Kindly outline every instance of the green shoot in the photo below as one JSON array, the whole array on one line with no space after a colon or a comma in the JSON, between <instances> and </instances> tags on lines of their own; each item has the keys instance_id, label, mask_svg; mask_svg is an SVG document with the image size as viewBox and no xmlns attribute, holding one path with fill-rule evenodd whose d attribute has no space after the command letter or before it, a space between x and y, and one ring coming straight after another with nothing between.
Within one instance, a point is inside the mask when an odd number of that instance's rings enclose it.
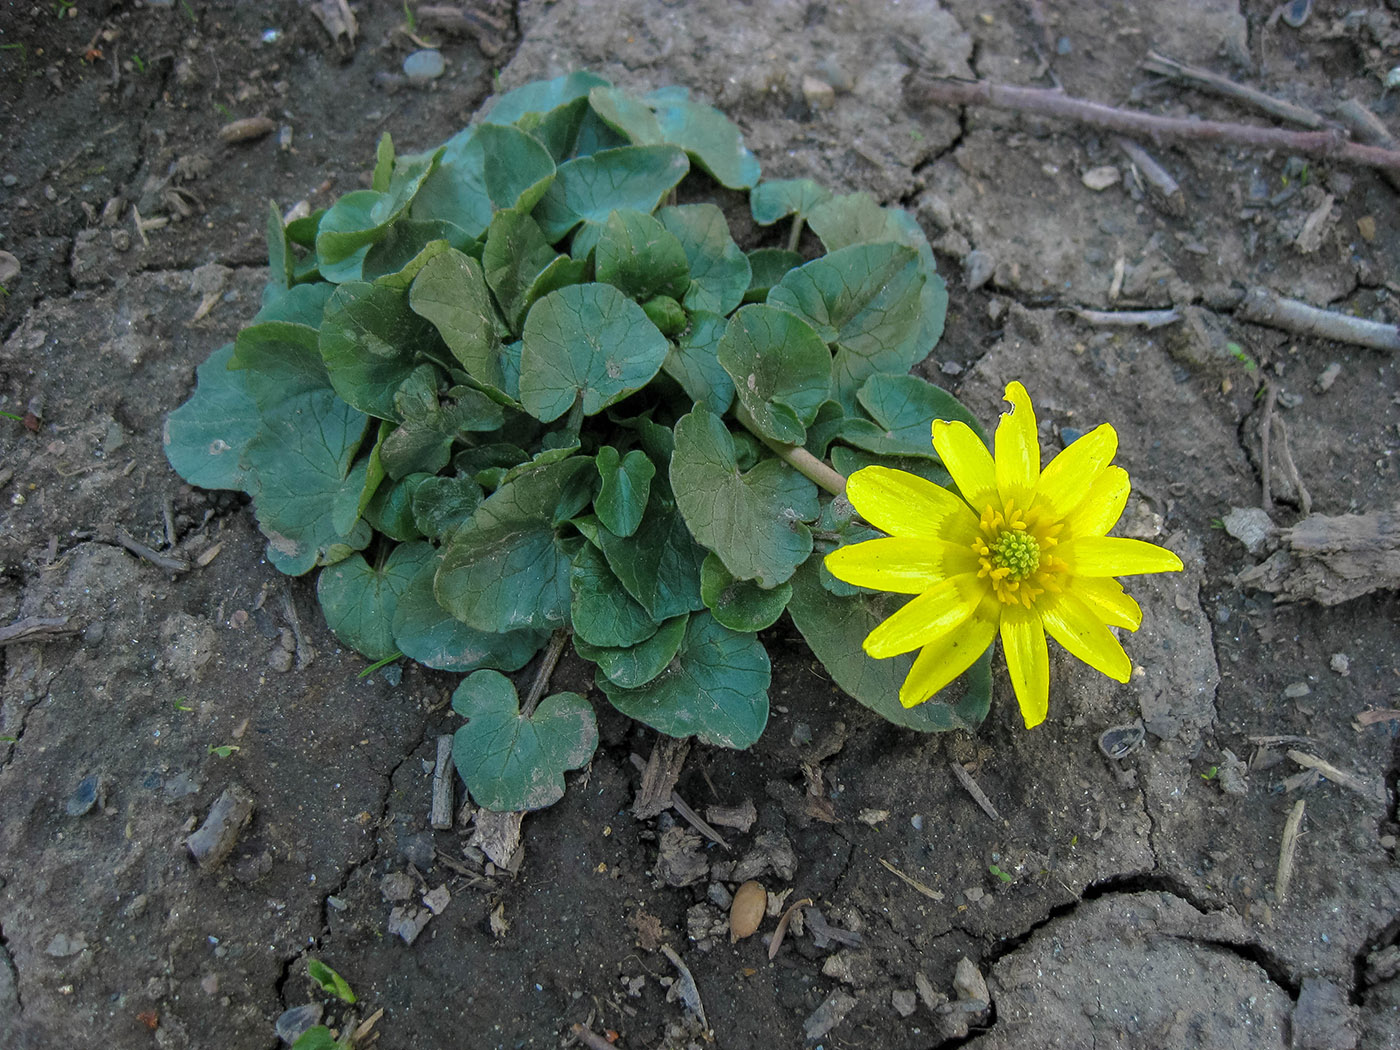
<instances>
[{"instance_id":1,"label":"green shoot","mask_svg":"<svg viewBox=\"0 0 1400 1050\"><path fill-rule=\"evenodd\" d=\"M1004 883L1009 883L1013 881L1013 876L1004 871L994 864L989 864L989 871Z\"/></svg>"},{"instance_id":2,"label":"green shoot","mask_svg":"<svg viewBox=\"0 0 1400 1050\"><path fill-rule=\"evenodd\" d=\"M1240 344L1231 341L1226 343L1226 350L1238 361L1244 366L1246 371L1253 372L1257 370L1257 364L1254 360L1244 349Z\"/></svg>"},{"instance_id":3,"label":"green shoot","mask_svg":"<svg viewBox=\"0 0 1400 1050\"><path fill-rule=\"evenodd\" d=\"M222 745L216 746L212 744L208 746L208 753L222 758L226 758L230 757L232 753L240 750L240 747L236 745Z\"/></svg>"},{"instance_id":4,"label":"green shoot","mask_svg":"<svg viewBox=\"0 0 1400 1050\"><path fill-rule=\"evenodd\" d=\"M356 677L363 679L374 673L377 670L399 659L404 655L400 651L393 654L373 663L360 672Z\"/></svg>"},{"instance_id":5,"label":"green shoot","mask_svg":"<svg viewBox=\"0 0 1400 1050\"><path fill-rule=\"evenodd\" d=\"M347 1004L355 1004L357 997L345 979L330 967L314 958L307 958L308 976L325 992L335 996Z\"/></svg>"},{"instance_id":6,"label":"green shoot","mask_svg":"<svg viewBox=\"0 0 1400 1050\"><path fill-rule=\"evenodd\" d=\"M415 33L417 28L416 18L407 1L405 0L402 5L403 9L406 27L409 33Z\"/></svg>"},{"instance_id":7,"label":"green shoot","mask_svg":"<svg viewBox=\"0 0 1400 1050\"><path fill-rule=\"evenodd\" d=\"M147 70L147 65L143 59L138 55L140 54L133 53L131 57L132 64L133 64L139 73L144 74Z\"/></svg>"},{"instance_id":8,"label":"green shoot","mask_svg":"<svg viewBox=\"0 0 1400 1050\"><path fill-rule=\"evenodd\" d=\"M182 712L188 712L194 709L186 703L186 697L179 697L174 700L173 703L174 710Z\"/></svg>"},{"instance_id":9,"label":"green shoot","mask_svg":"<svg viewBox=\"0 0 1400 1050\"><path fill-rule=\"evenodd\" d=\"M22 415L6 411L0 410L0 416L4 417L4 418L19 422L23 422L24 418Z\"/></svg>"}]
</instances>

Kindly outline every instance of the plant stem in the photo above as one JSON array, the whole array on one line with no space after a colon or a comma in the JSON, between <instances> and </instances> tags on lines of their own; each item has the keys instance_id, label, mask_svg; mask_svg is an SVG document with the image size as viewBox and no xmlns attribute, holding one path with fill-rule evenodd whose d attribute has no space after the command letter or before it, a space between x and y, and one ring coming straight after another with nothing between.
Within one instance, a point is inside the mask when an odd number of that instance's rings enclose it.
<instances>
[{"instance_id":1,"label":"plant stem","mask_svg":"<svg viewBox=\"0 0 1400 1050\"><path fill-rule=\"evenodd\" d=\"M794 215L787 243L787 250L792 251L797 251L805 224L803 215L799 214Z\"/></svg>"},{"instance_id":2,"label":"plant stem","mask_svg":"<svg viewBox=\"0 0 1400 1050\"><path fill-rule=\"evenodd\" d=\"M570 631L566 628L559 628L553 633L547 646L535 678L521 708L522 717L530 718L542 698L552 674L570 637Z\"/></svg>"},{"instance_id":3,"label":"plant stem","mask_svg":"<svg viewBox=\"0 0 1400 1050\"><path fill-rule=\"evenodd\" d=\"M782 443L771 439L760 432L752 418L741 404L735 403L735 419L755 437L787 464L820 487L835 496L845 495L846 477L801 446Z\"/></svg>"}]
</instances>

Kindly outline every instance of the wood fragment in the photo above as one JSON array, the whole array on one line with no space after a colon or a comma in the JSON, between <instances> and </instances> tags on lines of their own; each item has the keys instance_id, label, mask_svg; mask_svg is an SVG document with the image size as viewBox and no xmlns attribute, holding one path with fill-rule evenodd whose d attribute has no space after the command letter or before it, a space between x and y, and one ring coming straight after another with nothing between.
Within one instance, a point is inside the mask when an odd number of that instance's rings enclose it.
<instances>
[{"instance_id":1,"label":"wood fragment","mask_svg":"<svg viewBox=\"0 0 1400 1050\"><path fill-rule=\"evenodd\" d=\"M617 1050L616 1046L581 1023L574 1023L570 1030L572 1035L580 1041L587 1050Z\"/></svg>"},{"instance_id":2,"label":"wood fragment","mask_svg":"<svg viewBox=\"0 0 1400 1050\"><path fill-rule=\"evenodd\" d=\"M1130 311L1103 311L1080 308L1065 308L1072 314L1088 323L1097 325L1123 327L1142 326L1148 330L1179 322L1183 317L1175 308L1156 310Z\"/></svg>"},{"instance_id":3,"label":"wood fragment","mask_svg":"<svg viewBox=\"0 0 1400 1050\"><path fill-rule=\"evenodd\" d=\"M291 629L296 643L296 667L298 671L306 669L314 662L316 652L304 635L302 629L294 600L289 590L282 590L280 597L281 610Z\"/></svg>"},{"instance_id":4,"label":"wood fragment","mask_svg":"<svg viewBox=\"0 0 1400 1050\"><path fill-rule=\"evenodd\" d=\"M545 650L530 689L520 707L521 716L528 719L533 714L544 695L553 672L571 635L570 631L563 627L554 631Z\"/></svg>"},{"instance_id":5,"label":"wood fragment","mask_svg":"<svg viewBox=\"0 0 1400 1050\"><path fill-rule=\"evenodd\" d=\"M949 767L963 787L983 811L995 822L1009 828L1009 823L999 814L994 805L960 763L955 760L949 760Z\"/></svg>"},{"instance_id":6,"label":"wood fragment","mask_svg":"<svg viewBox=\"0 0 1400 1050\"><path fill-rule=\"evenodd\" d=\"M1238 319L1295 333L1387 351L1400 351L1400 327L1394 324L1376 322L1314 307L1300 301L1283 297L1266 289L1255 287L1248 290L1234 312Z\"/></svg>"},{"instance_id":7,"label":"wood fragment","mask_svg":"<svg viewBox=\"0 0 1400 1050\"><path fill-rule=\"evenodd\" d=\"M1120 137L1116 141L1118 146L1128 157L1147 182L1153 197L1159 201L1168 213L1180 217L1186 214L1185 198L1179 184L1146 150L1131 140Z\"/></svg>"},{"instance_id":8,"label":"wood fragment","mask_svg":"<svg viewBox=\"0 0 1400 1050\"><path fill-rule=\"evenodd\" d=\"M454 768L452 762L453 736L448 734L438 736L436 743L436 758L433 778L430 813L430 826L437 830L450 830L453 825L454 795Z\"/></svg>"},{"instance_id":9,"label":"wood fragment","mask_svg":"<svg viewBox=\"0 0 1400 1050\"><path fill-rule=\"evenodd\" d=\"M1400 720L1400 709L1369 709L1358 713L1354 716L1354 720L1359 726L1364 727L1387 721Z\"/></svg>"},{"instance_id":10,"label":"wood fragment","mask_svg":"<svg viewBox=\"0 0 1400 1050\"><path fill-rule=\"evenodd\" d=\"M1281 905L1286 901L1294 866L1295 856L1305 809L1305 800L1299 799L1294 805L1285 823L1276 874L1275 885L1276 902Z\"/></svg>"},{"instance_id":11,"label":"wood fragment","mask_svg":"<svg viewBox=\"0 0 1400 1050\"><path fill-rule=\"evenodd\" d=\"M752 800L746 798L740 805L727 807L714 805L706 807L705 816L709 824L732 828L745 834L757 820L757 812Z\"/></svg>"},{"instance_id":12,"label":"wood fragment","mask_svg":"<svg viewBox=\"0 0 1400 1050\"><path fill-rule=\"evenodd\" d=\"M1293 458L1289 444L1287 427L1283 418L1275 414L1274 421L1279 433L1279 451L1284 471L1297 495L1303 515L1310 515L1312 510L1312 499Z\"/></svg>"},{"instance_id":13,"label":"wood fragment","mask_svg":"<svg viewBox=\"0 0 1400 1050\"><path fill-rule=\"evenodd\" d=\"M692 808L684 800L674 789L670 797L670 806L702 835L726 850L731 849L727 841ZM640 770L645 770L646 762L634 753L630 757L634 766Z\"/></svg>"},{"instance_id":14,"label":"wood fragment","mask_svg":"<svg viewBox=\"0 0 1400 1050\"><path fill-rule=\"evenodd\" d=\"M710 1030L698 989L692 973L676 952L669 945L663 944L660 949L680 974L677 984L680 997L684 1005L695 1015L706 1032Z\"/></svg>"},{"instance_id":15,"label":"wood fragment","mask_svg":"<svg viewBox=\"0 0 1400 1050\"><path fill-rule=\"evenodd\" d=\"M643 768L641 781L637 789L632 813L637 820L651 819L672 806L672 796L690 748L690 741L659 734L650 755Z\"/></svg>"},{"instance_id":16,"label":"wood fragment","mask_svg":"<svg viewBox=\"0 0 1400 1050\"><path fill-rule=\"evenodd\" d=\"M1211 71L1188 65L1151 50L1141 67L1175 81L1190 84L1220 96L1240 101L1270 115L1310 129L1319 129L1326 126L1327 121L1318 113L1239 83Z\"/></svg>"},{"instance_id":17,"label":"wood fragment","mask_svg":"<svg viewBox=\"0 0 1400 1050\"><path fill-rule=\"evenodd\" d=\"M1320 757L1296 750L1291 749L1286 753L1290 759L1299 765L1315 770L1327 779L1364 797L1376 801L1385 802L1385 795L1383 787L1376 783L1369 783L1352 774L1340 769Z\"/></svg>"},{"instance_id":18,"label":"wood fragment","mask_svg":"<svg viewBox=\"0 0 1400 1050\"><path fill-rule=\"evenodd\" d=\"M0 626L0 645L39 643L71 635L77 633L78 628L68 626L69 620L68 616L54 617L31 617L23 618L8 625Z\"/></svg>"},{"instance_id":19,"label":"wood fragment","mask_svg":"<svg viewBox=\"0 0 1400 1050\"><path fill-rule=\"evenodd\" d=\"M196 559L195 564L201 568L207 567L221 552L223 548L223 541L216 543L200 554Z\"/></svg>"},{"instance_id":20,"label":"wood fragment","mask_svg":"<svg viewBox=\"0 0 1400 1050\"><path fill-rule=\"evenodd\" d=\"M1400 589L1400 504L1388 510L1332 516L1314 513L1279 534L1282 546L1264 562L1238 573L1235 578L1238 585L1271 592L1284 601L1308 600L1331 606L1380 590Z\"/></svg>"},{"instance_id":21,"label":"wood fragment","mask_svg":"<svg viewBox=\"0 0 1400 1050\"><path fill-rule=\"evenodd\" d=\"M1359 141L1393 150L1400 149L1400 141L1393 136L1382 121L1368 108L1358 100L1349 97L1336 107L1334 115ZM1381 174L1393 188L1400 190L1400 173L1385 170Z\"/></svg>"},{"instance_id":22,"label":"wood fragment","mask_svg":"<svg viewBox=\"0 0 1400 1050\"><path fill-rule=\"evenodd\" d=\"M772 961L781 947L792 918L799 908L813 904L812 898L804 898L789 906L780 918L770 941L768 949L768 959Z\"/></svg>"},{"instance_id":23,"label":"wood fragment","mask_svg":"<svg viewBox=\"0 0 1400 1050\"><path fill-rule=\"evenodd\" d=\"M893 874L919 893L934 901L940 901L944 899L944 894L911 877L900 870L883 858L878 858L880 864Z\"/></svg>"},{"instance_id":24,"label":"wood fragment","mask_svg":"<svg viewBox=\"0 0 1400 1050\"><path fill-rule=\"evenodd\" d=\"M163 554L138 541L121 529L117 529L114 533L117 543L130 553L147 561L166 572L177 574L189 571L190 566L187 560Z\"/></svg>"},{"instance_id":25,"label":"wood fragment","mask_svg":"<svg viewBox=\"0 0 1400 1050\"><path fill-rule=\"evenodd\" d=\"M1108 106L1045 89L1027 88L984 81L934 77L916 70L905 81L905 97L912 104L979 105L1070 120L1125 135L1150 137L1155 141L1193 141L1258 150L1278 150L1400 172L1400 152L1348 141L1340 128L1297 131L1264 126L1161 116Z\"/></svg>"},{"instance_id":26,"label":"wood fragment","mask_svg":"<svg viewBox=\"0 0 1400 1050\"><path fill-rule=\"evenodd\" d=\"M517 870L523 855L521 847L521 831L524 813L504 813L480 808L476 813L474 829L468 844L481 850L498 867L508 871Z\"/></svg>"},{"instance_id":27,"label":"wood fragment","mask_svg":"<svg viewBox=\"0 0 1400 1050\"><path fill-rule=\"evenodd\" d=\"M354 1030L351 1037L351 1046L356 1045L365 1039L385 1013L385 1008L381 1007L359 1024Z\"/></svg>"},{"instance_id":28,"label":"wood fragment","mask_svg":"<svg viewBox=\"0 0 1400 1050\"><path fill-rule=\"evenodd\" d=\"M251 141L262 138L276 129L276 122L265 116L236 119L219 128L218 136L224 142L230 144Z\"/></svg>"},{"instance_id":29,"label":"wood fragment","mask_svg":"<svg viewBox=\"0 0 1400 1050\"><path fill-rule=\"evenodd\" d=\"M1261 491L1261 506L1266 514L1272 515L1274 509L1271 488L1271 439L1273 415L1277 397L1277 389L1273 383L1266 382L1266 391L1259 428L1261 448L1260 457Z\"/></svg>"}]
</instances>

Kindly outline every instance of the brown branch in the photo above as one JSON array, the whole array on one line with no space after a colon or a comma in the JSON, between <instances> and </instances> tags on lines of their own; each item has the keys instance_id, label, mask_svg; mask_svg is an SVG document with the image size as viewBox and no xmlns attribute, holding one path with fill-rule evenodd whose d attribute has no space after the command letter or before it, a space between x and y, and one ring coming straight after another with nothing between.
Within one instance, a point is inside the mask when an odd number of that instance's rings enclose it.
<instances>
[{"instance_id":1,"label":"brown branch","mask_svg":"<svg viewBox=\"0 0 1400 1050\"><path fill-rule=\"evenodd\" d=\"M0 646L12 644L42 642L76 633L77 628L68 626L68 616L51 618L41 617L27 617L8 625L0 626Z\"/></svg>"},{"instance_id":2,"label":"brown branch","mask_svg":"<svg viewBox=\"0 0 1400 1050\"><path fill-rule=\"evenodd\" d=\"M527 719L533 714L543 696L553 672L570 637L570 631L561 627L553 633L543 655L542 660L530 690L520 708L521 715Z\"/></svg>"},{"instance_id":3,"label":"brown branch","mask_svg":"<svg viewBox=\"0 0 1400 1050\"><path fill-rule=\"evenodd\" d=\"M1188 83L1225 97L1244 102L1281 119L1312 129L1322 129L1327 123L1321 115L1302 107L1241 84L1207 70L1190 66L1155 52L1149 52L1147 58L1142 64L1143 68L1176 81Z\"/></svg>"},{"instance_id":4,"label":"brown branch","mask_svg":"<svg viewBox=\"0 0 1400 1050\"><path fill-rule=\"evenodd\" d=\"M1300 301L1287 298L1262 288L1256 287L1249 290L1236 308L1235 315L1238 319L1295 333L1382 350L1400 352L1400 325L1377 322L1311 306Z\"/></svg>"},{"instance_id":5,"label":"brown branch","mask_svg":"<svg viewBox=\"0 0 1400 1050\"><path fill-rule=\"evenodd\" d=\"M1389 171L1400 171L1400 152L1351 142L1340 130L1295 131L1256 125L1167 117L1121 109L1069 96L1057 91L1013 86L988 82L939 78L916 72L905 81L905 97L912 104L980 105L1075 121L1125 135L1147 136L1157 141L1196 141L1263 150L1279 149L1286 152L1334 159Z\"/></svg>"}]
</instances>

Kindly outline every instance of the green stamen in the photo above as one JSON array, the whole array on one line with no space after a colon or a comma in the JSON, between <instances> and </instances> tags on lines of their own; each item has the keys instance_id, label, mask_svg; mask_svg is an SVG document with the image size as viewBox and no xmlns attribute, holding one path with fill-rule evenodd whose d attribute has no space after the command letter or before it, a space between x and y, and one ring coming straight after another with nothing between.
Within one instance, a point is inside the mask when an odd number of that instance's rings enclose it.
<instances>
[{"instance_id":1,"label":"green stamen","mask_svg":"<svg viewBox=\"0 0 1400 1050\"><path fill-rule=\"evenodd\" d=\"M992 563L995 568L1006 568L1010 570L1009 579L1017 581L1025 579L1035 572L1039 566L1041 554L1039 545L1034 538L1025 532L1008 530L1003 532L992 549Z\"/></svg>"}]
</instances>

